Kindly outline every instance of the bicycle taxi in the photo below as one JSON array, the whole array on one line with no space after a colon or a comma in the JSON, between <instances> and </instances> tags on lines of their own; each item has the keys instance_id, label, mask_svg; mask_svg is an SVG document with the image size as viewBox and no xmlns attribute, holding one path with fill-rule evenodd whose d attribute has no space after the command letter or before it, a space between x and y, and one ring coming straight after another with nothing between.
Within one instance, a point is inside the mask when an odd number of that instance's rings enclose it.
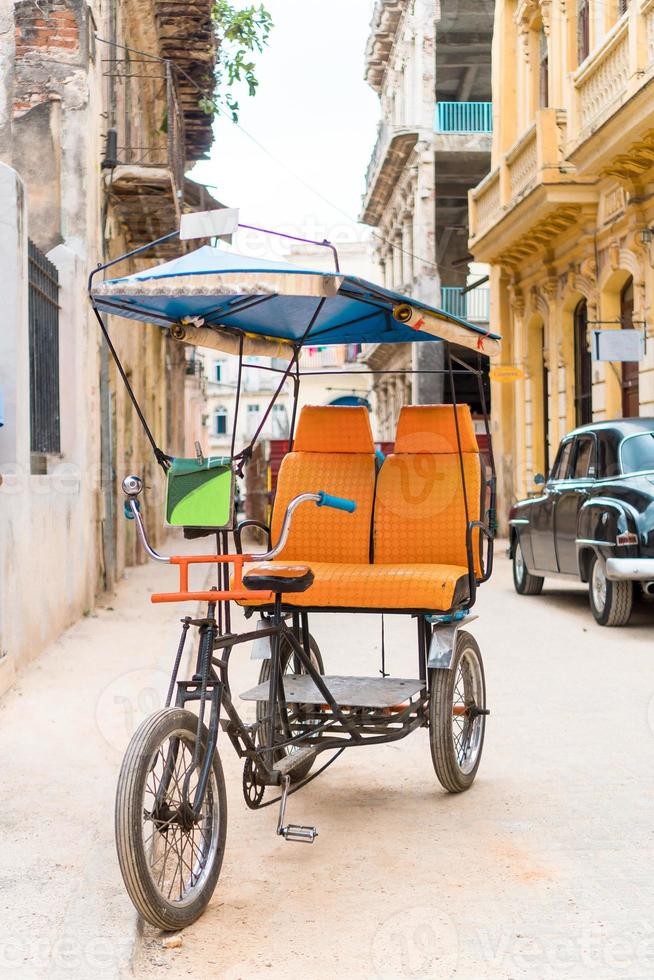
<instances>
[{"instance_id":1,"label":"bicycle taxi","mask_svg":"<svg viewBox=\"0 0 654 980\"><path fill-rule=\"evenodd\" d=\"M314 842L317 829L286 822L287 799L323 771L347 748L396 741L423 727L428 731L435 774L447 792L468 790L479 768L488 711L482 659L477 643L465 629L479 586L492 574L495 480L492 451L483 467L469 406L457 402L457 379L464 374L477 383L490 448L481 361L496 352L500 338L476 326L338 270L323 272L240 256L207 243L177 259L125 277L95 282L97 275L123 259L141 255L149 245L96 269L89 279L90 301L168 483L167 520L190 536L215 533L216 554L163 556L149 545L140 509L141 479L130 475L124 481L126 516L134 521L149 558L178 568L178 590L151 596L154 603L200 603L201 614L184 616L165 706L142 723L127 748L118 783L115 818L118 857L126 888L137 910L153 925L170 931L191 924L207 906L219 877L226 839L226 795L217 739L221 730L243 761L243 794L250 809L279 804L278 834L288 841ZM179 341L227 351L237 357L239 385L250 356L265 354L284 359L279 383L260 425L259 432L285 384L293 385L294 405L288 452L281 465L264 554L242 550L254 521L235 522L233 511L234 473L243 473L253 447L233 448L229 459L174 460L157 446L117 355L103 313L158 324ZM400 413L393 453L384 458L375 449L367 407L297 407L302 377L298 356L305 345L431 342L445 340L442 373L450 388L448 404L405 406ZM407 615L416 623L417 668L413 678L379 675L363 678L335 673L324 664L309 625L313 613ZM258 684L240 696L256 703L256 721L246 724L235 705L229 681L230 659L252 645L262 658ZM189 679L179 678L188 632L199 632L194 672ZM189 575L196 565L216 565L216 585L192 588ZM234 602L258 619L251 629L238 633L232 627ZM475 352L464 360L456 354L461 347Z\"/></svg>"}]
</instances>

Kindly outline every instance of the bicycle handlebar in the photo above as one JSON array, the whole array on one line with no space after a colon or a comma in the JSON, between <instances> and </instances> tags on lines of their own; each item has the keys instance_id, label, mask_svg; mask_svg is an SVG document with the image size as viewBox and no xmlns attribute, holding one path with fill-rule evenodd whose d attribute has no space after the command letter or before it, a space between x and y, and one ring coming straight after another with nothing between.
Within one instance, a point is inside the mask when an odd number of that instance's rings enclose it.
<instances>
[{"instance_id":1,"label":"bicycle handlebar","mask_svg":"<svg viewBox=\"0 0 654 980\"><path fill-rule=\"evenodd\" d=\"M251 556L257 560L270 560L276 557L283 549L286 543L290 529L293 513L298 506L305 502L314 502L318 506L325 506L351 513L355 511L357 505L355 501L330 495L323 491L300 494L290 500L285 513L278 541L274 547L267 552ZM137 476L128 476L123 480L122 488L127 498L126 516L135 521L139 536L146 552L152 559L163 562L170 562L170 557L158 554L151 546L148 540L139 506L136 499L143 489L143 482ZM132 513L127 515L127 509Z\"/></svg>"},{"instance_id":2,"label":"bicycle handlebar","mask_svg":"<svg viewBox=\"0 0 654 980\"><path fill-rule=\"evenodd\" d=\"M317 502L317 506L325 506L351 513L355 511L357 506L356 501L350 499L333 496L321 490L318 495L320 499Z\"/></svg>"}]
</instances>

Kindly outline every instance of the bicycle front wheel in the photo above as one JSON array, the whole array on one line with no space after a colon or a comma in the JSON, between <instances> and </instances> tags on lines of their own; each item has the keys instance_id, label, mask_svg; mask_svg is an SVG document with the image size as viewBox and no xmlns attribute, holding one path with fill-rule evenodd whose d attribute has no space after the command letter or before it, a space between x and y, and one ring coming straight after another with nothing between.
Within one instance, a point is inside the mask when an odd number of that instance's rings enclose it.
<instances>
[{"instance_id":1,"label":"bicycle front wheel","mask_svg":"<svg viewBox=\"0 0 654 980\"><path fill-rule=\"evenodd\" d=\"M188 801L193 801L199 777L199 767L192 764L197 734L197 717L189 711L178 708L168 708L157 712L144 721L134 735L127 749L118 780L115 816L116 843L120 868L127 891L138 912L153 926L170 931L182 929L196 920L207 906L219 878L225 847L227 813L224 777L218 753L214 753L205 795L199 813L194 813ZM200 766L208 737L207 729L203 727Z\"/></svg>"}]
</instances>

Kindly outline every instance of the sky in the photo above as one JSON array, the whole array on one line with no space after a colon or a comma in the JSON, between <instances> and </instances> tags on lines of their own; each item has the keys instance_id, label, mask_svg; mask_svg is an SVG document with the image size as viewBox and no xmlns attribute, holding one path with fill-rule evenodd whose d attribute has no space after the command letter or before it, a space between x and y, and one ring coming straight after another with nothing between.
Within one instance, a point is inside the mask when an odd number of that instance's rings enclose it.
<instances>
[{"instance_id":1,"label":"sky","mask_svg":"<svg viewBox=\"0 0 654 980\"><path fill-rule=\"evenodd\" d=\"M223 203L240 209L240 221L320 240L326 237L338 244L366 238L366 229L357 225L366 168L373 149L380 112L378 98L363 79L365 50L373 4L371 0L265 0L275 25L264 53L257 57L257 74L260 84L256 97L250 98L245 87L238 92L240 130L227 118L217 117L211 158L196 165L191 176L210 186L214 195ZM260 247L253 236L240 233L238 249L256 253ZM322 194L321 198L294 177L292 171ZM273 159L241 130L246 131L272 155Z\"/></svg>"}]
</instances>

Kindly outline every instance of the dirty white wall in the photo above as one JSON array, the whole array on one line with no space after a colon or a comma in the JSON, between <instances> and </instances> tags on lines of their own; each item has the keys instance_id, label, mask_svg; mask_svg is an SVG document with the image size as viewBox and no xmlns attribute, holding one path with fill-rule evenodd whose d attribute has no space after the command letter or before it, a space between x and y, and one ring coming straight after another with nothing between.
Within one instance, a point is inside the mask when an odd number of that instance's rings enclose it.
<instances>
[{"instance_id":1,"label":"dirty white wall","mask_svg":"<svg viewBox=\"0 0 654 980\"><path fill-rule=\"evenodd\" d=\"M98 473L93 394L97 376L96 359L97 340L86 330L87 314L77 300L83 293L86 262L67 245L58 245L47 255L60 271L60 334L61 458L54 460L45 476L30 473L30 413L27 243L29 228L26 194L22 180L11 167L0 163L0 288L3 299L0 333L0 381L5 403L5 424L0 430L0 694L12 683L19 665L37 654L92 605L96 583L95 516Z\"/></svg>"}]
</instances>

